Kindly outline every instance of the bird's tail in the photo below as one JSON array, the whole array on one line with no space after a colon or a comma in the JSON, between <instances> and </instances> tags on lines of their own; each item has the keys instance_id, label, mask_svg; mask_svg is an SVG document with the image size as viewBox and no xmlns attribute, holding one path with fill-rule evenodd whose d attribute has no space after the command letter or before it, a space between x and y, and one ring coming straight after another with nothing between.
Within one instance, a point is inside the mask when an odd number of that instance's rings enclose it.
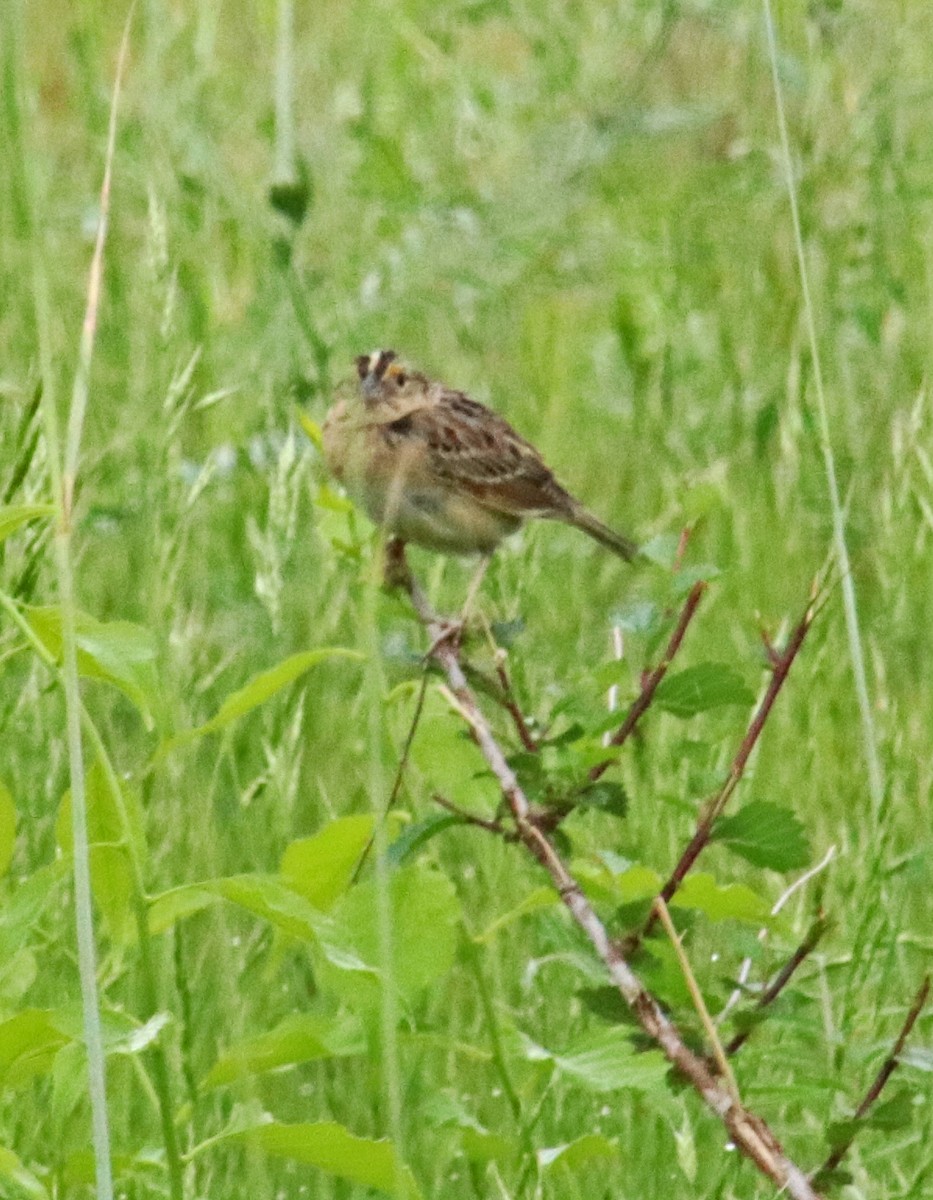
<instances>
[{"instance_id":1,"label":"bird's tail","mask_svg":"<svg viewBox=\"0 0 933 1200\"><path fill-rule=\"evenodd\" d=\"M581 505L573 511L572 515L568 518L570 522L622 558L630 562L639 556L639 547L630 539L616 532L604 524Z\"/></svg>"}]
</instances>

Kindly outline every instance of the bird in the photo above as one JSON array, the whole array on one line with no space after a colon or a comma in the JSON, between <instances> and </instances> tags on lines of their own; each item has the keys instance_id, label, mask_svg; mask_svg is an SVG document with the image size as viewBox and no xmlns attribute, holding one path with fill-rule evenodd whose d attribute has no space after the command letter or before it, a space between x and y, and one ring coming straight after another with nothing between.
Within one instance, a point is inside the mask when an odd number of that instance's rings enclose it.
<instances>
[{"instance_id":1,"label":"bird","mask_svg":"<svg viewBox=\"0 0 933 1200\"><path fill-rule=\"evenodd\" d=\"M500 415L464 393L403 364L394 350L382 349L355 357L358 387L337 399L324 420L322 435L325 464L353 500L395 540L447 554L489 556L505 537L517 531L528 517L554 520L576 527L626 561L633 561L639 554L637 543L609 528L559 483L539 452Z\"/></svg>"}]
</instances>

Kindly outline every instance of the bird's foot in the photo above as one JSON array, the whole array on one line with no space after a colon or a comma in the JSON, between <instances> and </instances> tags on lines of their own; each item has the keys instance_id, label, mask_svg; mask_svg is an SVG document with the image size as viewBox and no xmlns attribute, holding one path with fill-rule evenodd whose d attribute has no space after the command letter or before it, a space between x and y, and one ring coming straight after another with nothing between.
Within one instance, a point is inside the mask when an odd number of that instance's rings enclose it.
<instances>
[{"instance_id":1,"label":"bird's foot","mask_svg":"<svg viewBox=\"0 0 933 1200\"><path fill-rule=\"evenodd\" d=\"M459 650L467 622L462 617L456 619L435 617L431 627L435 632L432 642L424 656L427 661L445 644L449 644L456 654Z\"/></svg>"}]
</instances>

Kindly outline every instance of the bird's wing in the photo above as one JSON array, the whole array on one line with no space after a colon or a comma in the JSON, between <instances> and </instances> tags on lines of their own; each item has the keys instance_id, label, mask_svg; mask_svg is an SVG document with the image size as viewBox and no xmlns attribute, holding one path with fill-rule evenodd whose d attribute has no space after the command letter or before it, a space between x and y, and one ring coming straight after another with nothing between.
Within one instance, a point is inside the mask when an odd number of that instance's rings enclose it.
<instances>
[{"instance_id":1,"label":"bird's wing","mask_svg":"<svg viewBox=\"0 0 933 1200\"><path fill-rule=\"evenodd\" d=\"M520 517L565 515L573 506L573 502L531 445L517 434L502 417L460 392L445 389L430 403L412 409L399 418L383 425L384 436L416 440L424 446L427 456L426 467L433 477L455 491L467 492L481 504L496 511Z\"/></svg>"}]
</instances>

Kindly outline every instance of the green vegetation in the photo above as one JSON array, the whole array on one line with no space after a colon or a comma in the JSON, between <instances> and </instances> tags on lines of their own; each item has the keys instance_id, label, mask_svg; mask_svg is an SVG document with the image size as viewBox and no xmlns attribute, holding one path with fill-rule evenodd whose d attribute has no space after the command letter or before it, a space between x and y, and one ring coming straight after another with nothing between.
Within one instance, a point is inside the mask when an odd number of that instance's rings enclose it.
<instances>
[{"instance_id":1,"label":"green vegetation","mask_svg":"<svg viewBox=\"0 0 933 1200\"><path fill-rule=\"evenodd\" d=\"M773 1196L774 1188L725 1146L722 1126L643 1043L541 871L519 847L455 822L431 794L490 818L498 789L432 676L396 806L380 823L418 699L425 638L405 598L380 591L374 531L325 480L313 434L354 354L384 345L505 412L589 507L669 560L682 528L694 526L682 570L622 564L571 529L530 527L495 559L478 604L502 647L521 708L553 742L515 762L535 800L554 800L597 760L609 686L628 704L695 578L712 580L673 675L594 797L561 826L562 847L614 934L631 927L689 839L701 802L721 783L767 677L759 625L779 644L801 615L834 542L820 425L762 10L758 3L498 3L297 6L291 40L277 26L288 6L140 1L133 22L114 156L112 205L70 549L78 614L62 604L49 414L69 423L124 6L10 0L0 17L0 1198L93 1196L91 1121L75 933L71 797L61 657L75 617L103 1044L116 1193L129 1197L533 1197ZM854 1109L891 1047L930 959L933 465L930 375L933 18L925 5L789 1L776 13L779 58L822 369L884 788L873 800L838 572L713 845L671 909L714 1017L749 955L752 986L771 979L824 909L829 930L732 1064L741 1093L807 1169L851 1134ZM843 1163L854 1196L920 1199L933 1189L930 1016L921 1016L904 1060ZM699 1047L704 1037L670 944L659 935L635 965ZM441 611L455 611L473 567L412 551L411 562ZM837 856L772 919L773 902L834 845ZM749 1025L753 992L723 1025L723 1041ZM510 754L522 749L505 715L489 707ZM479 634L466 656L490 671L489 641Z\"/></svg>"}]
</instances>

